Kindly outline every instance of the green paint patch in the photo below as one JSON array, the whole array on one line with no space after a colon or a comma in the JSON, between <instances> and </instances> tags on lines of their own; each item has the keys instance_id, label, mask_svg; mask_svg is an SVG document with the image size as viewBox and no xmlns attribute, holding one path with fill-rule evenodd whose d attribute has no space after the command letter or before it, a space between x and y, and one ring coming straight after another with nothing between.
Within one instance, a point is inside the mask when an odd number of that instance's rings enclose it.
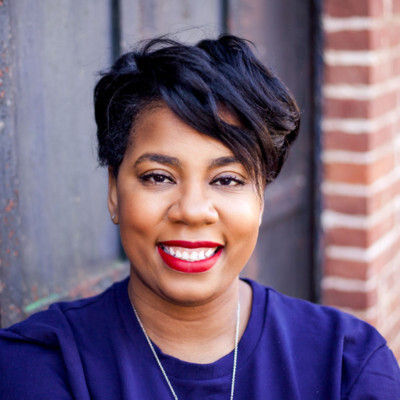
<instances>
[{"instance_id":1,"label":"green paint patch","mask_svg":"<svg viewBox=\"0 0 400 400\"><path fill-rule=\"evenodd\" d=\"M24 312L29 314L39 310L40 309L49 304L60 300L63 296L59 294L55 293L53 293L36 301L31 303L24 307Z\"/></svg>"},{"instance_id":2,"label":"green paint patch","mask_svg":"<svg viewBox=\"0 0 400 400\"><path fill-rule=\"evenodd\" d=\"M83 290L87 287L92 288L98 288L98 291L103 290L112 283L116 279L123 277L118 275L124 273L129 273L127 262L114 262L103 272L93 277L87 277L86 285L82 286L82 284L68 290L57 293L52 293L29 304L24 307L23 310L25 314L30 314L42 310L46 307L55 302L62 301L67 301L76 298L82 297Z\"/></svg>"}]
</instances>

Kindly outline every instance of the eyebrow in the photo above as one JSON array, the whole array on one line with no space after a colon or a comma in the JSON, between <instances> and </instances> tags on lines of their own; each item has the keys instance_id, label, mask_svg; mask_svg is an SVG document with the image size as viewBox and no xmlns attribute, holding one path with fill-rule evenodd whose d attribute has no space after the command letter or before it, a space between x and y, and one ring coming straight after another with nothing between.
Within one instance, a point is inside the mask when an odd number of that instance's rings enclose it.
<instances>
[{"instance_id":1,"label":"eyebrow","mask_svg":"<svg viewBox=\"0 0 400 400\"><path fill-rule=\"evenodd\" d=\"M224 166L237 163L241 163L240 162L237 158L233 156L228 156L230 157L221 157L213 160L210 165L210 168L212 168Z\"/></svg>"},{"instance_id":2,"label":"eyebrow","mask_svg":"<svg viewBox=\"0 0 400 400\"><path fill-rule=\"evenodd\" d=\"M138 158L135 162L134 166L136 167L140 164L146 161L151 161L166 165L169 165L175 167L182 168L182 164L178 158L160 154L156 153L145 153ZM233 156L227 156L225 157L220 157L215 159L211 161L209 168L211 169L241 162L235 157Z\"/></svg>"},{"instance_id":3,"label":"eyebrow","mask_svg":"<svg viewBox=\"0 0 400 400\"><path fill-rule=\"evenodd\" d=\"M158 163L172 166L177 167L181 167L181 162L177 158L165 155L154 153L146 153L142 155L136 160L136 161L134 165L136 167L140 164L146 161L153 161Z\"/></svg>"}]
</instances>

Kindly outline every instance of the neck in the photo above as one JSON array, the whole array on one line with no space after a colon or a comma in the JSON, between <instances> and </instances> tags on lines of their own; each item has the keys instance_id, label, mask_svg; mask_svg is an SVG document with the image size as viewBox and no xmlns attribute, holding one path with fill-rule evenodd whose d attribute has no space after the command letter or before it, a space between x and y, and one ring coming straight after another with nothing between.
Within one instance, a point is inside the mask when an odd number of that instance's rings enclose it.
<instances>
[{"instance_id":1,"label":"neck","mask_svg":"<svg viewBox=\"0 0 400 400\"><path fill-rule=\"evenodd\" d=\"M241 312L239 334L239 339L243 334L251 311L251 288L245 283L236 279L222 294L202 303L188 306L175 303L155 294L136 277L132 274L129 284L129 294L131 302L135 307L150 339L165 353L185 361L197 363L212 363L234 350L238 300L241 304Z\"/></svg>"}]
</instances>

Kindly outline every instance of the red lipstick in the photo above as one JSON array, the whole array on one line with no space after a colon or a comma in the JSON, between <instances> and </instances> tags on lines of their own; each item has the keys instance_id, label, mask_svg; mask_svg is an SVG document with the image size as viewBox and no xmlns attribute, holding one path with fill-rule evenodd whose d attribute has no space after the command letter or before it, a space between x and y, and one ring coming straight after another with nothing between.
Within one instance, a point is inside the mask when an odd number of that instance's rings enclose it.
<instances>
[{"instance_id":1,"label":"red lipstick","mask_svg":"<svg viewBox=\"0 0 400 400\"><path fill-rule=\"evenodd\" d=\"M185 273L199 273L207 271L215 265L219 258L222 252L222 248L221 244L213 242L203 241L191 242L174 240L172 241L167 241L160 243L157 247L160 257L167 266L177 271ZM188 261L179 259L171 255L164 251L163 246L173 246L192 249L197 248L202 248L206 247L211 248L220 247L215 254L210 257L203 260L193 261Z\"/></svg>"},{"instance_id":2,"label":"red lipstick","mask_svg":"<svg viewBox=\"0 0 400 400\"><path fill-rule=\"evenodd\" d=\"M173 240L169 240L171 241L166 241L159 243L166 246L174 246L192 249L197 248L207 247L210 248L221 247L223 246L219 243L208 241L193 241Z\"/></svg>"}]
</instances>

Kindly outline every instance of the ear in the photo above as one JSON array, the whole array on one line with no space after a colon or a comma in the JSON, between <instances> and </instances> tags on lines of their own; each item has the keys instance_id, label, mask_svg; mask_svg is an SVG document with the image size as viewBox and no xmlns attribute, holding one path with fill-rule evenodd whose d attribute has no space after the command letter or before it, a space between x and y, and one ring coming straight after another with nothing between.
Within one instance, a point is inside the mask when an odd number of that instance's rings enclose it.
<instances>
[{"instance_id":1,"label":"ear","mask_svg":"<svg viewBox=\"0 0 400 400\"><path fill-rule=\"evenodd\" d=\"M113 168L109 166L108 171L108 207L112 221L115 223L113 224L118 224L118 198L117 183L117 179L114 174Z\"/></svg>"}]
</instances>

